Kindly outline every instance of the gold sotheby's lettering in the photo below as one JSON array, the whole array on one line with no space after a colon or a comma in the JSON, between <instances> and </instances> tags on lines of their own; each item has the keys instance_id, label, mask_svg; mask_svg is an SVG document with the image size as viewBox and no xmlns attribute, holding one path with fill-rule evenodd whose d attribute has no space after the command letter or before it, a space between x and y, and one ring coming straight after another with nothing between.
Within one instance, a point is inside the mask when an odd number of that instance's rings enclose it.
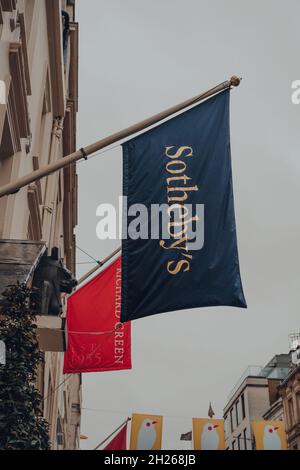
<instances>
[{"instance_id":1,"label":"gold sotheby's lettering","mask_svg":"<svg viewBox=\"0 0 300 470\"><path fill-rule=\"evenodd\" d=\"M165 240L160 240L160 246L167 250L178 250L173 253L180 253L183 259L177 260L171 260L167 262L167 271L172 275L176 275L181 271L186 272L190 270L190 264L193 257L188 251L187 247L188 239L186 234L188 230L188 225L194 221L199 220L198 216L191 217L188 209L184 202L188 200L190 191L198 191L198 186L188 183L192 178L184 174L187 168L188 160L193 157L193 149L188 146L175 147L175 146L165 147L165 155L168 160L166 166L166 171L171 176L166 179L167 185L168 202L169 206L168 211L169 216L177 210L180 215L179 217L180 221L170 221L168 224L168 232L171 238L168 246ZM178 226L179 230L175 230Z\"/></svg>"}]
</instances>

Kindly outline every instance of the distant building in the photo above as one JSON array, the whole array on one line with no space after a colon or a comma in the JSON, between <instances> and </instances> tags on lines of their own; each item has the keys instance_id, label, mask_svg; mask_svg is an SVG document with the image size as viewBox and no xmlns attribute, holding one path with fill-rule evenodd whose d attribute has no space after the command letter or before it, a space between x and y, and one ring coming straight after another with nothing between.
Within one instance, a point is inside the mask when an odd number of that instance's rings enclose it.
<instances>
[{"instance_id":1,"label":"distant building","mask_svg":"<svg viewBox=\"0 0 300 470\"><path fill-rule=\"evenodd\" d=\"M284 413L286 426L286 431L288 446L289 450L300 450L300 364L292 369L292 370L280 386L279 388L282 396Z\"/></svg>"},{"instance_id":2,"label":"distant building","mask_svg":"<svg viewBox=\"0 0 300 470\"><path fill-rule=\"evenodd\" d=\"M276 385L276 395L278 398L274 402L270 403L270 406L263 415L261 419L268 420L272 420L277 421L275 420L285 421L284 417L283 402L282 398L283 397L279 396L278 385Z\"/></svg>"},{"instance_id":3,"label":"distant building","mask_svg":"<svg viewBox=\"0 0 300 470\"><path fill-rule=\"evenodd\" d=\"M236 384L229 397L228 402L224 408L225 432L225 439L226 449L231 450L250 450L254 448L254 443L251 422L254 420L260 420L271 406L275 407L274 415L281 419L283 418L282 410L278 412L278 405L275 404L280 399L277 388L280 383L286 378L289 372L289 366L290 360L288 354L281 354L273 357L269 363L264 367L258 366L249 366Z\"/></svg>"},{"instance_id":4,"label":"distant building","mask_svg":"<svg viewBox=\"0 0 300 470\"><path fill-rule=\"evenodd\" d=\"M75 20L75 0L0 0L0 187L5 185L41 167L60 159L76 150L76 116L78 105L78 25ZM44 245L51 254L51 249L57 247L65 267L74 273L75 267L75 239L74 230L77 223L77 184L76 165L71 166L30 184L14 194L0 198L0 288L8 284L8 266L15 283L19 274L25 272L25 256L33 262L28 271L35 268L36 257L29 256L40 248L39 257ZM73 449L79 447L81 400L81 375L63 376L63 351L66 345L60 339L64 332L63 319L44 315L45 324L38 331L42 357L38 373L38 387L44 398L44 415L50 425L50 437L52 449ZM50 333L55 322L57 338Z\"/></svg>"},{"instance_id":5,"label":"distant building","mask_svg":"<svg viewBox=\"0 0 300 470\"><path fill-rule=\"evenodd\" d=\"M290 345L291 369L288 375L279 387L279 391L282 398L286 429L286 433L289 450L300 450L300 333L290 335Z\"/></svg>"}]
</instances>

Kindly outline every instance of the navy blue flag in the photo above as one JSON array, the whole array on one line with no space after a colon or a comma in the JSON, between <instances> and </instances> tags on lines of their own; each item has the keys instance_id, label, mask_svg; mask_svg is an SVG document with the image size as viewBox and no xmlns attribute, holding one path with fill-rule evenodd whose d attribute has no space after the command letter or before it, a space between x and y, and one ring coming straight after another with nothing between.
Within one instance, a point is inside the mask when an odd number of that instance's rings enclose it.
<instances>
[{"instance_id":1,"label":"navy blue flag","mask_svg":"<svg viewBox=\"0 0 300 470\"><path fill-rule=\"evenodd\" d=\"M128 204L123 209L123 217L128 217L123 229L122 254L122 292L121 321L125 322L146 316L176 310L213 306L232 306L246 308L240 274L237 244L233 194L230 146L229 115L230 92L227 90L123 144L123 192ZM163 209L159 212L161 204Z\"/></svg>"}]
</instances>

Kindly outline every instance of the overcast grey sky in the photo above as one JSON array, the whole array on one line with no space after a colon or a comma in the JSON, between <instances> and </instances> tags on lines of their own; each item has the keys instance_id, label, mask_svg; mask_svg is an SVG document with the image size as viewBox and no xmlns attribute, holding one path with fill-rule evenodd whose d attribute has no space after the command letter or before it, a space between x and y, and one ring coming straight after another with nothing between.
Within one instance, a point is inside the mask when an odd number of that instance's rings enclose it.
<instances>
[{"instance_id":1,"label":"overcast grey sky","mask_svg":"<svg viewBox=\"0 0 300 470\"><path fill-rule=\"evenodd\" d=\"M288 333L299 331L300 255L299 251L300 229L300 138L299 133L300 107L291 103L291 82L300 78L299 50L300 44L300 0L134 0L77 0L77 16L80 26L80 104L78 128L78 147L88 144L205 90L237 73L244 78L241 86L231 92L231 136L235 202L241 271L248 309L222 308L197 309L158 315L133 322L132 371L83 375L83 407L99 411L83 410L82 432L90 438L82 443L82 448L92 448L134 411L164 415L164 448L183 449L186 444L179 442L179 434L191 430L191 417L206 417L210 400L217 416L221 417L228 394L248 364L264 365L274 354L288 352ZM118 241L99 241L96 237L96 206L104 201L116 204L121 191L122 165L121 149L117 148L78 166L79 180L79 224L77 230L77 244L97 258L103 258L119 245ZM79 276L92 266L78 265ZM88 259L78 252L78 262Z\"/></svg>"}]
</instances>

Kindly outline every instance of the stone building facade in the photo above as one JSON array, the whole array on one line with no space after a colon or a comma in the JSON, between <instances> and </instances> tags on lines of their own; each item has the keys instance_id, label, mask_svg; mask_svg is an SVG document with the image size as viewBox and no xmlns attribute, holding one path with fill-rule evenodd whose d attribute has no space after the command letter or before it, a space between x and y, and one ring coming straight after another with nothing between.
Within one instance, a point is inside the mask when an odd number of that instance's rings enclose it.
<instances>
[{"instance_id":1,"label":"stone building facade","mask_svg":"<svg viewBox=\"0 0 300 470\"><path fill-rule=\"evenodd\" d=\"M287 441L289 450L300 450L300 364L293 367L289 374L279 388L283 403L283 407L285 419Z\"/></svg>"},{"instance_id":2,"label":"stone building facade","mask_svg":"<svg viewBox=\"0 0 300 470\"><path fill-rule=\"evenodd\" d=\"M62 158L76 149L76 116L78 104L78 25L75 20L75 0L0 0L0 187L51 162ZM65 264L70 271L75 272L75 242L74 229L77 223L77 183L76 168L74 165L20 189L18 193L0 198L0 240L23 240L44 241L48 249L58 247ZM50 425L50 438L53 449L71 449L79 447L79 438L81 399L81 377L77 375L63 376L63 348L51 347L51 336L50 347L44 348L43 355L44 359L40 366L38 385L44 398L44 414Z\"/></svg>"},{"instance_id":3,"label":"stone building facade","mask_svg":"<svg viewBox=\"0 0 300 470\"><path fill-rule=\"evenodd\" d=\"M252 421L265 419L265 413L272 410L274 419L284 420L280 399L278 392L278 387L281 383L288 375L290 359L288 354L280 354L273 357L264 367L258 366L249 366L239 380L228 398L228 401L224 409L225 433L225 442L227 450L255 450L255 444L252 426Z\"/></svg>"}]
</instances>

